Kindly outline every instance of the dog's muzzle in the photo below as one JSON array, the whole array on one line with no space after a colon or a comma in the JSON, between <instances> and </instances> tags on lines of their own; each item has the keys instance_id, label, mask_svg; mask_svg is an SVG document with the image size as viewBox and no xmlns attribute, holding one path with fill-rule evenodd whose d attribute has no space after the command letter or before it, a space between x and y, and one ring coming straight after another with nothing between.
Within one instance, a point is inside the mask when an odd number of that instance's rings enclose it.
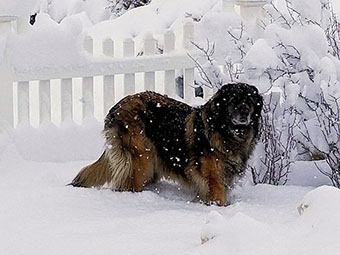
<instances>
[{"instance_id":1,"label":"dog's muzzle","mask_svg":"<svg viewBox=\"0 0 340 255\"><path fill-rule=\"evenodd\" d=\"M232 118L232 123L235 125L249 125L251 122L251 116L249 111L243 110L245 111L241 111L236 115Z\"/></svg>"}]
</instances>

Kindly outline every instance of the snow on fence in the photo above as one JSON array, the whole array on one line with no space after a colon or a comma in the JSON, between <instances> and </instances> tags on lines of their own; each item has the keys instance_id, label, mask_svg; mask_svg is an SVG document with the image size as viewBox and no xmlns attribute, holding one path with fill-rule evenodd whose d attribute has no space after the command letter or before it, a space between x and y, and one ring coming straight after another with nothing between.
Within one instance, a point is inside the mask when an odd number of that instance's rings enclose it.
<instances>
[{"instance_id":1,"label":"snow on fence","mask_svg":"<svg viewBox=\"0 0 340 255\"><path fill-rule=\"evenodd\" d=\"M48 69L25 73L13 72L13 68L6 63L0 64L0 75L2 82L0 89L0 120L8 123L11 127L23 123L31 123L34 118L38 124L52 122L59 123L68 119L75 120L75 113L81 116L80 120L93 116L95 108L101 108L100 119L116 101L122 97L136 92L136 77L142 74L144 82L140 91L145 90L159 91L171 97L178 97L176 93L175 70L181 70L183 74L183 101L191 103L195 97L194 80L194 74L195 64L188 55L190 42L194 40L194 25L190 22L186 22L183 28L183 44L175 47L176 38L174 32L168 30L164 35L164 52L156 55L156 42L151 33L144 38L143 56L136 57L135 44L132 39L128 39L123 42L123 57L119 58L115 57L115 45L111 39L107 39L102 42L103 48L103 55L107 57L105 60L99 59L72 69L52 70ZM241 14L248 15L247 9L261 8L265 2L257 0L250 1L238 0L237 4L241 6ZM87 36L84 41L84 49L93 56L93 39ZM100 76L102 80L102 98L96 101L95 96L98 86L96 80ZM225 11L230 12L230 7L234 8L234 2L223 0ZM157 84L161 84L162 88L156 87L156 80L160 80L155 77L157 72L162 74L161 81ZM213 94L209 88L204 88L204 97L208 98ZM6 30L5 25L11 24L0 21L0 29ZM58 116L57 121L52 116L56 111ZM243 17L254 20L254 15ZM80 95L75 95L77 86ZM120 84L117 78L123 76ZM32 100L34 93L38 100ZM115 94L120 91L120 97ZM101 106L97 103L102 101ZM9 22L13 23L12 18Z\"/></svg>"}]
</instances>

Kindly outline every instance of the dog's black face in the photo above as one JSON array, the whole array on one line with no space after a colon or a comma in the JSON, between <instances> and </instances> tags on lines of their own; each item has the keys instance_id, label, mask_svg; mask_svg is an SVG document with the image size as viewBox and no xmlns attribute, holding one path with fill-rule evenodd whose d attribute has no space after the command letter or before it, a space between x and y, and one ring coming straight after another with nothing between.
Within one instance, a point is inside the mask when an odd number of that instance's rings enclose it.
<instances>
[{"instance_id":1,"label":"dog's black face","mask_svg":"<svg viewBox=\"0 0 340 255\"><path fill-rule=\"evenodd\" d=\"M257 134L259 124L259 120L263 104L263 100L256 87L247 84L241 83L236 83L234 84L228 84L223 86L216 95L213 99L214 110L217 115L215 119L215 128L221 131L221 133L225 133L234 129L240 129L250 127L254 128Z\"/></svg>"},{"instance_id":2,"label":"dog's black face","mask_svg":"<svg viewBox=\"0 0 340 255\"><path fill-rule=\"evenodd\" d=\"M228 106L227 107L227 113L233 125L242 125L246 126L251 124L253 117L252 118L255 108L251 102L250 104L247 100L239 101L238 99L234 99L230 101Z\"/></svg>"},{"instance_id":3,"label":"dog's black face","mask_svg":"<svg viewBox=\"0 0 340 255\"><path fill-rule=\"evenodd\" d=\"M259 118L262 110L263 100L256 87L247 84L241 83L236 83L234 84L230 84L224 85L221 89L221 96L223 99L226 111L226 119L229 119L232 124L235 125L247 126L251 124Z\"/></svg>"}]
</instances>

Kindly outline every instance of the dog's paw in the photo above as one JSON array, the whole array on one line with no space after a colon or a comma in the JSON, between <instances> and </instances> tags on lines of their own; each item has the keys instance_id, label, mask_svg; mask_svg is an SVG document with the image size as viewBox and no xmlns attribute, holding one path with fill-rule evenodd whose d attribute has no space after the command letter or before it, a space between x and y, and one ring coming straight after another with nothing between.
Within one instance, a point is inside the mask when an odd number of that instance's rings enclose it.
<instances>
[{"instance_id":1,"label":"dog's paw","mask_svg":"<svg viewBox=\"0 0 340 255\"><path fill-rule=\"evenodd\" d=\"M209 201L204 203L208 206L221 206L219 207L223 206L225 206L229 205L225 202L221 202L220 200L212 200L214 201Z\"/></svg>"}]
</instances>

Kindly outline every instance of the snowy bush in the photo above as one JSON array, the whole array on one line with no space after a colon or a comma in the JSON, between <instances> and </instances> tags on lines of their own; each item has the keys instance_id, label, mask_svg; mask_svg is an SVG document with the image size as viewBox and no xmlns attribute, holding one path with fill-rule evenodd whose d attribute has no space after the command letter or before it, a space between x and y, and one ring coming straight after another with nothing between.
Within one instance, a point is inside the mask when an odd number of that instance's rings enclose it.
<instances>
[{"instance_id":1,"label":"snowy bush","mask_svg":"<svg viewBox=\"0 0 340 255\"><path fill-rule=\"evenodd\" d=\"M192 43L199 57L196 59L189 55L195 63L198 71L195 79L197 86L206 86L210 88L220 88L223 84L240 81L243 74L242 62L246 54L254 43L252 38L246 30L245 25L241 22L240 27L229 27L227 31L227 37L234 49L232 49L225 59L222 67L220 67L215 59L215 42L212 42L207 39L206 44L202 46L195 42Z\"/></svg>"},{"instance_id":2,"label":"snowy bush","mask_svg":"<svg viewBox=\"0 0 340 255\"><path fill-rule=\"evenodd\" d=\"M294 160L294 153L296 153L296 142L293 133L297 125L297 115L291 112L286 114L287 109L286 109L280 105L280 94L278 93L271 93L264 96L264 105L262 119L261 137L253 155L249 163L249 168L251 171L254 184L265 183L275 185L283 185L287 183L291 165Z\"/></svg>"},{"instance_id":3,"label":"snowy bush","mask_svg":"<svg viewBox=\"0 0 340 255\"><path fill-rule=\"evenodd\" d=\"M230 40L234 42L234 50L230 57L226 58L224 70L219 68L207 50L197 47L206 57L205 63L199 65L201 84L206 84L210 87L214 84L218 85L232 81L242 81L257 85L264 96L265 100L262 125L262 135L250 164L254 183L284 184L287 182L291 163L295 160L316 160L325 159L332 172L320 168L320 171L331 179L334 186L340 187L340 125L340 113L339 104L340 97L339 24L328 0L313 0L306 2L295 0L282 0L280 6L271 1L264 8L267 14L261 23L264 29L262 38L254 42L246 32L243 23L240 28L229 28L227 32ZM243 72L233 72L236 66L243 66Z\"/></svg>"},{"instance_id":4,"label":"snowy bush","mask_svg":"<svg viewBox=\"0 0 340 255\"><path fill-rule=\"evenodd\" d=\"M320 91L318 100L310 99L302 95L302 97L310 108L314 115L314 118L302 123L302 126L300 127L301 133L306 142L307 149L312 153L320 155L324 158L330 169L330 171L323 170L316 162L316 165L320 171L328 177L329 177L333 185L340 188L340 87L338 80L334 85L337 87L336 91L331 91L329 90L335 87L328 84L322 84Z\"/></svg>"},{"instance_id":5,"label":"snowy bush","mask_svg":"<svg viewBox=\"0 0 340 255\"><path fill-rule=\"evenodd\" d=\"M109 4L107 8L108 9L115 15L113 16L120 16L126 12L127 11L131 9L143 6L148 4L152 1L150 0L106 0L110 3Z\"/></svg>"},{"instance_id":6,"label":"snowy bush","mask_svg":"<svg viewBox=\"0 0 340 255\"><path fill-rule=\"evenodd\" d=\"M214 88L218 89L227 81L226 75L222 72L213 56L215 52L215 43L210 43L208 39L206 47L202 47L194 42L192 43L197 51L202 55L203 61L199 59L196 59L190 55L188 56L195 62L197 69L197 74L195 78L195 84L200 87L205 86L210 88Z\"/></svg>"},{"instance_id":7,"label":"snowy bush","mask_svg":"<svg viewBox=\"0 0 340 255\"><path fill-rule=\"evenodd\" d=\"M279 130L286 132L283 141L293 146L285 146L291 162L295 158L296 143L300 144L313 160L320 159L325 159L332 172L328 172L320 168L320 171L330 178L335 186L340 187L339 171L340 167L339 146L340 137L339 120L339 103L340 93L339 74L336 69L339 64L339 36L338 23L327 0L314 0L307 3L308 6L302 6L300 2L285 0L286 10L279 10L272 2L265 7L269 19L262 21L266 26L264 32L264 38L257 41L247 54L244 61L246 78L256 83L255 81L266 82L269 89L277 88L282 92L283 104L282 119L287 119L287 125L283 129L279 124ZM271 61L260 62L257 56L266 52ZM276 117L273 121L280 121L280 117ZM280 158L286 158L285 153ZM281 168L276 168L279 174ZM264 115L264 122L268 115Z\"/></svg>"}]
</instances>

